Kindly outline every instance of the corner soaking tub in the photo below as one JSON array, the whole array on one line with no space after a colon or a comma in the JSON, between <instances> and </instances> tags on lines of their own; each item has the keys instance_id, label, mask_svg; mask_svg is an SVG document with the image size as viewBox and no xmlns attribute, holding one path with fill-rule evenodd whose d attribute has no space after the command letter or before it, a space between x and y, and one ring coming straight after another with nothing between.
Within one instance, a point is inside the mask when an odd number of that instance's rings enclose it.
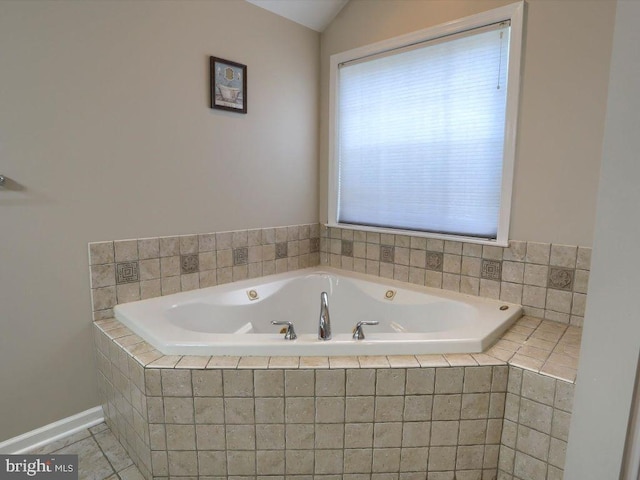
<instances>
[{"instance_id":1,"label":"corner soaking tub","mask_svg":"<svg viewBox=\"0 0 640 480\"><path fill-rule=\"evenodd\" d=\"M523 313L519 305L418 286L346 271L315 267L119 305L115 307L115 317L165 355L312 356L478 353L489 347ZM322 291L327 293L332 333L331 340L318 340L318 331ZM294 340L286 340L280 326L271 325L273 320L293 322L298 337ZM358 321L378 321L378 325L364 327L365 339L355 341L351 336Z\"/></svg>"}]
</instances>

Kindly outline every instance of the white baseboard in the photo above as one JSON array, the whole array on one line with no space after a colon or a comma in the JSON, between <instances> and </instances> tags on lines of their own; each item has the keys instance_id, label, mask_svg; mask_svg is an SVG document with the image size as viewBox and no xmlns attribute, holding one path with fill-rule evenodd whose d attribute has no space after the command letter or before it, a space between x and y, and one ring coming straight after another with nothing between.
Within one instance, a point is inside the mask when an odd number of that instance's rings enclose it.
<instances>
[{"instance_id":1,"label":"white baseboard","mask_svg":"<svg viewBox=\"0 0 640 480\"><path fill-rule=\"evenodd\" d=\"M56 440L60 439L84 429L94 426L104 421L104 415L101 405L77 414L44 426L0 443L0 454L22 454Z\"/></svg>"}]
</instances>

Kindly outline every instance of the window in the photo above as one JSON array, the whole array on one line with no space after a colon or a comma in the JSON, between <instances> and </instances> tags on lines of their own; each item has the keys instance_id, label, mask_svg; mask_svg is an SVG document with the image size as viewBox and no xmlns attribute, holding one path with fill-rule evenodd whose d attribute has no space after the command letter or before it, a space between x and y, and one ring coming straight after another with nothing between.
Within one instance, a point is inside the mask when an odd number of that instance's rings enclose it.
<instances>
[{"instance_id":1,"label":"window","mask_svg":"<svg viewBox=\"0 0 640 480\"><path fill-rule=\"evenodd\" d=\"M400 232L502 245L507 245L515 144L515 125L517 114L523 5L519 3L447 24L333 56L331 60L332 87L330 188L329 203L329 224L370 230Z\"/></svg>"}]
</instances>

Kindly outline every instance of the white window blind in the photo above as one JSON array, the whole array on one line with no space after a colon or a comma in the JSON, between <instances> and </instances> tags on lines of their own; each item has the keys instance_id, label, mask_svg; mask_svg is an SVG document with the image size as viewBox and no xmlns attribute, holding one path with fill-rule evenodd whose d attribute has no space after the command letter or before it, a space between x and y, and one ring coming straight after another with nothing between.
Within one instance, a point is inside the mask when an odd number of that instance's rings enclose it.
<instances>
[{"instance_id":1,"label":"white window blind","mask_svg":"<svg viewBox=\"0 0 640 480\"><path fill-rule=\"evenodd\" d=\"M501 197L510 28L507 22L339 65L337 116L338 165L337 220L342 223L495 239L497 235Z\"/></svg>"}]
</instances>

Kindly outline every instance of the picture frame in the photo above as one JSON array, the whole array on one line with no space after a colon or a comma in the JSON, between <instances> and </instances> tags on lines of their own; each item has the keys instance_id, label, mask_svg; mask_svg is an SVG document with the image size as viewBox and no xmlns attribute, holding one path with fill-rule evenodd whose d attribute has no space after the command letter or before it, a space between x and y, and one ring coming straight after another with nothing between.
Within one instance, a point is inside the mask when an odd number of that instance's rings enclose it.
<instances>
[{"instance_id":1,"label":"picture frame","mask_svg":"<svg viewBox=\"0 0 640 480\"><path fill-rule=\"evenodd\" d=\"M210 61L211 104L211 108L247 114L247 66L233 61L211 56Z\"/></svg>"}]
</instances>

